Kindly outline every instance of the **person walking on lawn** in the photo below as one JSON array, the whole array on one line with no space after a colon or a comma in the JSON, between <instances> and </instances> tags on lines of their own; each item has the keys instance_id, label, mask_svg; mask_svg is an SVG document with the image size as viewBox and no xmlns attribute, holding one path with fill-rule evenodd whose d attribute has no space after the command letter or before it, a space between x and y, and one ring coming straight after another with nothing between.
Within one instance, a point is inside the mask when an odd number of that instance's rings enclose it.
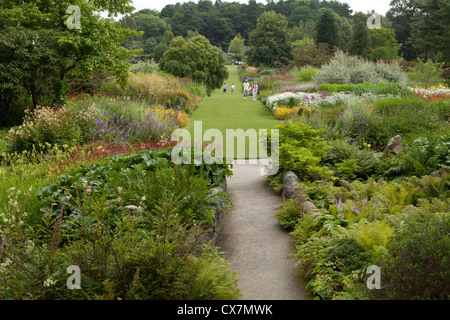
<instances>
[{"instance_id":1,"label":"person walking on lawn","mask_svg":"<svg viewBox=\"0 0 450 320\"><path fill-rule=\"evenodd\" d=\"M253 101L256 101L259 88L257 83L255 80L253 87L252 85Z\"/></svg>"},{"instance_id":2,"label":"person walking on lawn","mask_svg":"<svg viewBox=\"0 0 450 320\"><path fill-rule=\"evenodd\" d=\"M243 85L243 90L244 98L242 99L247 100L248 94L249 94L250 84L249 84L247 79L246 79Z\"/></svg>"}]
</instances>

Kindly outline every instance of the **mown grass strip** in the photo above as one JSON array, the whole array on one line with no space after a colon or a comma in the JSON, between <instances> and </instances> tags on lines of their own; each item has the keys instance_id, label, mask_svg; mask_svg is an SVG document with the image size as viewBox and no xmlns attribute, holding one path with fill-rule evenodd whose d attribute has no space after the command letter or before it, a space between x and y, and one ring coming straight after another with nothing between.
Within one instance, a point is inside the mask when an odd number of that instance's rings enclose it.
<instances>
[{"instance_id":1,"label":"mown grass strip","mask_svg":"<svg viewBox=\"0 0 450 320\"><path fill-rule=\"evenodd\" d=\"M194 125L195 121L202 121L202 137L206 130L211 129L218 129L223 134L224 154L226 154L226 130L230 129L234 130L241 129L245 132L250 129L254 129L258 133L260 129L267 129L268 131L281 122L275 119L259 100L253 101L250 95L247 100L243 100L243 91L239 79L237 66L227 66L229 73L229 77L226 81L227 85L227 92L224 94L222 89L215 90L211 96L204 99L200 108L195 111L191 118L191 123L187 128L191 134L192 139L194 136ZM249 140L246 138L245 151L245 157L239 156L238 144L235 138L235 159L243 158L254 158L253 155L249 156ZM231 93L231 87L234 82L236 87L235 94ZM206 139L204 142L209 143ZM216 142L221 144L221 141ZM240 149L241 153L244 150Z\"/></svg>"}]
</instances>

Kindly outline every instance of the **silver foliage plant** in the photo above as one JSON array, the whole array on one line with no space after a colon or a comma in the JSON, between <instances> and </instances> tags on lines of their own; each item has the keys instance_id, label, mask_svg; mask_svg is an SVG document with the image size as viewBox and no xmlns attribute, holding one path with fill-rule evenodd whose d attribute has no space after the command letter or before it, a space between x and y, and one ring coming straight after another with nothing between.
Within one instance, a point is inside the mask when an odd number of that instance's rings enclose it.
<instances>
[{"instance_id":1,"label":"silver foliage plant","mask_svg":"<svg viewBox=\"0 0 450 320\"><path fill-rule=\"evenodd\" d=\"M344 84L356 84L366 82L377 84L383 82L407 84L407 78L400 66L396 63L388 63L382 62L374 63L359 57L349 55L341 51L337 51L331 61L320 69L317 74L316 79L317 83Z\"/></svg>"}]
</instances>

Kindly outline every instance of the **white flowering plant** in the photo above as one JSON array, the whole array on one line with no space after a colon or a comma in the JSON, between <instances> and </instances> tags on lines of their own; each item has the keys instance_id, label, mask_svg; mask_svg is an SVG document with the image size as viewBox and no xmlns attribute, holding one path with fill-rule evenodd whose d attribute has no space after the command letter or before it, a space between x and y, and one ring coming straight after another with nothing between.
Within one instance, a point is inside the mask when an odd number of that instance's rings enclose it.
<instances>
[{"instance_id":1,"label":"white flowering plant","mask_svg":"<svg viewBox=\"0 0 450 320\"><path fill-rule=\"evenodd\" d=\"M81 130L77 123L77 115L70 109L62 107L63 108L43 107L40 106L35 109L27 109L25 112L25 117L22 125L11 129L6 137L7 141L7 152L20 152L24 150L31 150L33 146L38 147L40 143L61 144L59 145L67 144L72 146L78 143L81 137Z\"/></svg>"},{"instance_id":2,"label":"white flowering plant","mask_svg":"<svg viewBox=\"0 0 450 320\"><path fill-rule=\"evenodd\" d=\"M308 107L318 107L326 105L341 105L350 103L351 101L362 100L366 100L370 101L376 98L378 96L368 93L361 95L341 92L330 95L326 92L319 93L297 92L283 92L285 93L276 94L268 97L266 104L269 110L273 112L278 106L289 107L305 106Z\"/></svg>"}]
</instances>

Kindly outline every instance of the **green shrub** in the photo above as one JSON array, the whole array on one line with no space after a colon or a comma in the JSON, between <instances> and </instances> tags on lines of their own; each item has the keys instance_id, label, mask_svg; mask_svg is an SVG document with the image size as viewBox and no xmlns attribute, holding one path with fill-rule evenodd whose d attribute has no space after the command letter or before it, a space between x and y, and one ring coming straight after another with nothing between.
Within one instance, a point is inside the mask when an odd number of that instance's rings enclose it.
<instances>
[{"instance_id":1,"label":"green shrub","mask_svg":"<svg viewBox=\"0 0 450 320\"><path fill-rule=\"evenodd\" d=\"M425 220L412 222L394 235L391 241L391 247L388 254L378 262L382 270L381 289L370 292L371 296L376 299L401 300L446 300L450 298L450 270L450 213L428 214Z\"/></svg>"},{"instance_id":2,"label":"green shrub","mask_svg":"<svg viewBox=\"0 0 450 320\"><path fill-rule=\"evenodd\" d=\"M403 150L398 155L385 158L382 162L380 168L380 174L386 177L392 178L396 177L417 176L421 176L430 174L437 170L446 169L450 169L450 137L443 136L439 138L431 141L425 137L419 138L409 145L405 145Z\"/></svg>"},{"instance_id":3,"label":"green shrub","mask_svg":"<svg viewBox=\"0 0 450 320\"><path fill-rule=\"evenodd\" d=\"M298 221L302 216L302 210L300 205L299 205L297 200L293 199L289 199L282 203L280 209L276 211L276 217L281 227L284 229L291 231L293 230Z\"/></svg>"},{"instance_id":4,"label":"green shrub","mask_svg":"<svg viewBox=\"0 0 450 320\"><path fill-rule=\"evenodd\" d=\"M404 71L401 66L397 63L386 63L382 62L384 63L376 63L375 66L375 71L382 80L382 82L393 83L398 83L402 85L406 85L408 81L407 82L407 77Z\"/></svg>"},{"instance_id":5,"label":"green shrub","mask_svg":"<svg viewBox=\"0 0 450 320\"><path fill-rule=\"evenodd\" d=\"M379 146L384 147L391 137L389 137L389 133L386 133L379 129L379 127L383 120L380 116L374 113L371 106L359 101L355 101L347 105L343 112L339 116L336 120L334 130L339 137L339 135L351 138L351 142L356 144L361 147L362 147L364 143L369 143L375 147Z\"/></svg>"},{"instance_id":6,"label":"green shrub","mask_svg":"<svg viewBox=\"0 0 450 320\"><path fill-rule=\"evenodd\" d=\"M303 82L309 82L315 80L316 75L317 73L317 69L310 67L305 67L301 69L299 73L299 80Z\"/></svg>"},{"instance_id":7,"label":"green shrub","mask_svg":"<svg viewBox=\"0 0 450 320\"><path fill-rule=\"evenodd\" d=\"M11 188L6 195L10 206L6 213L0 215L0 239L9 238L8 243L2 246L0 254L0 298L5 299L90 299L153 299L237 299L239 295L236 276L216 250L203 243L205 234L212 218L212 209L222 200L226 200L223 193L216 194L212 199L210 186L223 178L227 171L213 165L171 166L171 150L164 149L159 151L143 152L139 154L121 155L89 168L81 167L70 174L63 176L52 185L41 189L36 194L41 201L39 206L32 207L40 212L29 212L40 219L29 219L29 214L23 211L23 203L32 200L31 194L37 192L30 188L25 195ZM66 268L72 264L81 267L81 290L68 290L66 286L67 275Z\"/></svg>"},{"instance_id":8,"label":"green shrub","mask_svg":"<svg viewBox=\"0 0 450 320\"><path fill-rule=\"evenodd\" d=\"M23 124L10 130L7 136L7 152L21 152L24 150L32 150L34 145L35 149L40 150L43 144L58 145L64 145L75 146L81 139L81 130L77 121L83 122L83 120L89 121L90 115L78 114L71 110L65 107L57 109L46 107L37 107L35 110L27 109Z\"/></svg>"},{"instance_id":9,"label":"green shrub","mask_svg":"<svg viewBox=\"0 0 450 320\"><path fill-rule=\"evenodd\" d=\"M290 121L274 128L279 130L279 144L280 142L279 155L280 166L281 171L291 170L296 173L300 180L323 179L329 178L333 172L325 166L320 165L321 160L326 154L327 146L322 137L324 132L321 130L315 130L301 122L296 122Z\"/></svg>"},{"instance_id":10,"label":"green shrub","mask_svg":"<svg viewBox=\"0 0 450 320\"><path fill-rule=\"evenodd\" d=\"M280 172L274 175L270 175L265 178L265 183L273 189L277 194L281 195L283 190L283 174L284 173Z\"/></svg>"},{"instance_id":11,"label":"green shrub","mask_svg":"<svg viewBox=\"0 0 450 320\"><path fill-rule=\"evenodd\" d=\"M134 73L151 73L158 72L159 70L158 64L152 59L151 61L140 61L136 64L131 65L130 71Z\"/></svg>"},{"instance_id":12,"label":"green shrub","mask_svg":"<svg viewBox=\"0 0 450 320\"><path fill-rule=\"evenodd\" d=\"M362 61L353 66L349 70L349 74L350 78L349 83L358 84L367 82L372 83L378 83L386 80L377 73L376 69L374 64L367 62L362 62Z\"/></svg>"},{"instance_id":13,"label":"green shrub","mask_svg":"<svg viewBox=\"0 0 450 320\"><path fill-rule=\"evenodd\" d=\"M194 84L194 83L189 86L189 88L190 92L195 95L201 97L206 97L206 91L205 87L199 84Z\"/></svg>"},{"instance_id":14,"label":"green shrub","mask_svg":"<svg viewBox=\"0 0 450 320\"><path fill-rule=\"evenodd\" d=\"M419 98L387 97L375 99L373 106L366 106L362 105L358 108L350 104L336 123L336 130L347 131L352 139L358 139L358 143L366 142L382 151L391 138L397 135L401 135L404 142L411 141L421 136L426 136L430 137L445 134L447 126L445 122L439 121L440 114L445 117L444 113L447 107L443 104L439 107L433 107L433 102L425 101Z\"/></svg>"},{"instance_id":15,"label":"green shrub","mask_svg":"<svg viewBox=\"0 0 450 320\"><path fill-rule=\"evenodd\" d=\"M110 201L110 208L111 214L118 215L129 205L137 210L144 208L152 210L160 205L160 201L166 196L175 202L179 213L185 221L192 219L198 223L204 225L210 223L211 215L210 201L212 201L209 186L221 183L230 172L226 165L210 165L204 164L200 166L190 165L171 166L171 149L163 149L158 151L152 150L144 150L136 154L112 156L104 162L89 168L82 167L70 174L62 175L57 182L38 191L39 198L42 202L43 210L52 212L55 216L55 204L61 205L66 201L66 216L71 216L75 220L80 217L76 214L79 210L77 202L92 194Z\"/></svg>"},{"instance_id":16,"label":"green shrub","mask_svg":"<svg viewBox=\"0 0 450 320\"><path fill-rule=\"evenodd\" d=\"M272 69L264 69L260 71L259 70L259 74L260 76L267 75L275 75L280 73L276 70Z\"/></svg>"},{"instance_id":17,"label":"green shrub","mask_svg":"<svg viewBox=\"0 0 450 320\"><path fill-rule=\"evenodd\" d=\"M323 162L331 165L331 168L335 170L335 175L341 179L352 180L356 178L363 179L367 179L374 173L377 171L379 161L370 150L366 148L362 149L359 148L355 145L342 140L334 140L330 141L326 141L329 147L327 154L323 159ZM351 169L346 171L345 168Z\"/></svg>"},{"instance_id":18,"label":"green shrub","mask_svg":"<svg viewBox=\"0 0 450 320\"><path fill-rule=\"evenodd\" d=\"M371 258L371 254L362 247L355 238L344 237L344 238L336 240L334 246L328 251L326 259L331 262L337 267L336 270L349 274L353 271L362 269L368 266Z\"/></svg>"},{"instance_id":19,"label":"green shrub","mask_svg":"<svg viewBox=\"0 0 450 320\"><path fill-rule=\"evenodd\" d=\"M444 171L435 176L413 177L402 180L387 181L382 178L377 181L370 179L366 182L356 181L341 187L335 187L332 183L321 181L302 183L302 187L310 196L318 208L325 208L313 219L310 215L304 214L291 233L294 237L297 251L294 256L305 275L307 285L316 299L448 299L449 270L450 184L450 175ZM366 270L369 265L377 265L381 267L381 290L369 290L365 284L368 277Z\"/></svg>"},{"instance_id":20,"label":"green shrub","mask_svg":"<svg viewBox=\"0 0 450 320\"><path fill-rule=\"evenodd\" d=\"M321 83L319 87L319 91L323 91L321 92L328 91L329 93L344 92L352 92L355 85L351 84L335 84L325 83Z\"/></svg>"},{"instance_id":21,"label":"green shrub","mask_svg":"<svg viewBox=\"0 0 450 320\"><path fill-rule=\"evenodd\" d=\"M317 226L317 221L309 214L304 214L297 222L294 229L290 234L294 237L296 243L300 245L304 243L310 238L313 233L317 231L316 224Z\"/></svg>"},{"instance_id":22,"label":"green shrub","mask_svg":"<svg viewBox=\"0 0 450 320\"><path fill-rule=\"evenodd\" d=\"M0 275L0 298L5 299L90 300L120 300L221 299L237 299L239 295L236 276L229 268L229 264L219 256L215 249L201 242L203 231L192 223L183 223L177 213L177 208L172 200L165 198L154 212L126 212L115 218L110 217L108 203L100 199L80 204L83 209L79 213L83 218L74 223L83 231L83 238L75 241L67 228L67 224L61 223L60 216L52 220L50 215L45 215L42 223L32 228L17 229L11 236L12 243L2 248ZM68 291L66 283L68 276L65 269L71 265L76 265L80 268L81 278L81 289ZM153 233L146 230L147 218L151 213L161 217L152 224ZM2 229L2 236L6 230L12 231L10 223Z\"/></svg>"},{"instance_id":23,"label":"green shrub","mask_svg":"<svg viewBox=\"0 0 450 320\"><path fill-rule=\"evenodd\" d=\"M443 63L435 62L430 59L424 62L420 59L417 60L417 65L412 68L408 74L408 78L411 84L427 87L440 84L444 81L441 76L443 72Z\"/></svg>"},{"instance_id":24,"label":"green shrub","mask_svg":"<svg viewBox=\"0 0 450 320\"><path fill-rule=\"evenodd\" d=\"M237 285L237 274L230 270L230 263L223 259L218 253L216 248L210 248L206 246L206 249L200 257L190 256L187 261L187 264L185 269L186 275L184 276L188 285L185 294L186 298L194 300L237 300L240 296L240 291Z\"/></svg>"},{"instance_id":25,"label":"green shrub","mask_svg":"<svg viewBox=\"0 0 450 320\"><path fill-rule=\"evenodd\" d=\"M407 84L407 79L401 68L398 64L392 64L380 63L376 64L354 56L350 56L341 51L338 51L329 63L321 67L317 74L316 78L319 83L342 84L355 84L367 82L375 84L382 82Z\"/></svg>"},{"instance_id":26,"label":"green shrub","mask_svg":"<svg viewBox=\"0 0 450 320\"><path fill-rule=\"evenodd\" d=\"M436 115L438 119L431 119L434 120L438 120L442 122L448 123L450 119L450 99L446 100L440 99L438 100L430 101L428 106L431 108L431 112Z\"/></svg>"}]
</instances>

